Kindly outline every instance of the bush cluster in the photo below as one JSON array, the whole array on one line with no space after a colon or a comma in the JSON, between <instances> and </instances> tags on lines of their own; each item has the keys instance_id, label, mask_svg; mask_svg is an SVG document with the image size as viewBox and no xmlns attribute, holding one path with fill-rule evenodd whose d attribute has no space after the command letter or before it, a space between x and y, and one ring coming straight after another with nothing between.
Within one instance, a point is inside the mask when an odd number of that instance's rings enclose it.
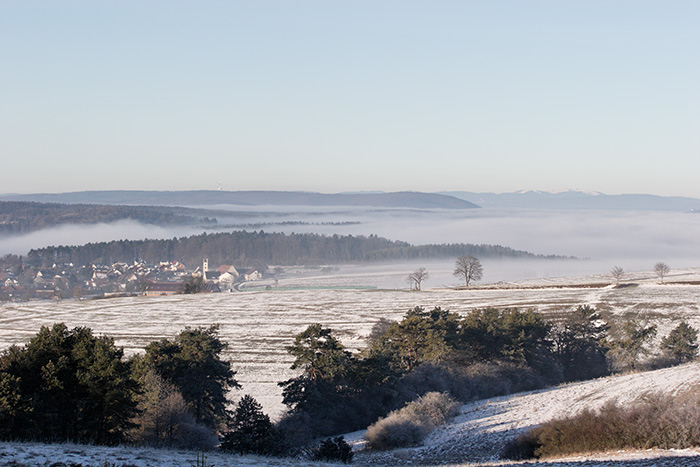
<instances>
[{"instance_id":1,"label":"bush cluster","mask_svg":"<svg viewBox=\"0 0 700 467\"><path fill-rule=\"evenodd\" d=\"M317 461L339 461L345 463L351 463L354 456L351 446L343 439L345 438L341 436L334 438L329 438L321 442L320 445L311 450L311 459Z\"/></svg>"},{"instance_id":2,"label":"bush cluster","mask_svg":"<svg viewBox=\"0 0 700 467\"><path fill-rule=\"evenodd\" d=\"M410 403L401 409L392 412L387 416L368 427L365 437L370 448L383 450L416 445L420 444L433 429L443 424L449 419L458 413L458 403L448 395L444 393L430 392Z\"/></svg>"},{"instance_id":3,"label":"bush cluster","mask_svg":"<svg viewBox=\"0 0 700 467\"><path fill-rule=\"evenodd\" d=\"M696 400L691 403L665 396L648 395L627 408L613 401L605 405L599 411L585 410L572 417L551 421L530 430L509 443L504 450L503 456L512 459L520 459L558 456L584 452L604 451L618 449L648 449L653 447L667 449L682 449L700 445L700 406Z\"/></svg>"}]
</instances>

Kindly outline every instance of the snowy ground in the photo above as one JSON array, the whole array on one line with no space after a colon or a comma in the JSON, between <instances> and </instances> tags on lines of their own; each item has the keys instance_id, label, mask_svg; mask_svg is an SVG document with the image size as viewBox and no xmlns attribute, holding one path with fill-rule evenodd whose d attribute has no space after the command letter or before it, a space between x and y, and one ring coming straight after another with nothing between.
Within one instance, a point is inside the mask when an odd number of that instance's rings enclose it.
<instances>
[{"instance_id":1,"label":"snowy ground","mask_svg":"<svg viewBox=\"0 0 700 467\"><path fill-rule=\"evenodd\" d=\"M629 402L648 392L680 393L700 383L700 362L651 372L610 377L548 389L479 401L463 406L459 415L447 425L433 432L422 447L374 453L361 449L361 432L348 435L347 439L358 443L355 464L360 465L441 465L464 466L514 466L522 463L499 461L497 457L504 443L527 428L551 419L574 414L585 408L596 408L610 400ZM47 445L35 443L0 443L0 466L43 466L79 464L86 466L99 466L178 467L203 465L194 452L122 447L112 448L73 445L69 444ZM543 461L533 464L555 467L627 467L672 466L687 467L700 465L700 449L683 450L658 450L600 453ZM219 453L207 453L206 466L293 466L308 465L309 461L236 456ZM331 464L313 463L320 466Z\"/></svg>"},{"instance_id":2,"label":"snowy ground","mask_svg":"<svg viewBox=\"0 0 700 467\"><path fill-rule=\"evenodd\" d=\"M554 314L569 311L581 304L590 304L611 315L630 315L658 324L661 337L683 318L700 328L700 286L691 283L700 280L700 269L674 270L662 285L650 272L628 274L626 281L635 285L616 289L608 276L590 276L574 279L542 279L486 285L463 290L433 289L413 293L406 290L361 289L369 284L406 272L385 270L341 272L332 278L322 275L280 281L278 289L222 294L80 301L9 303L0 306L0 349L26 342L41 326L64 321L69 327L89 326L97 333L113 336L129 353L138 352L151 340L173 336L186 326L205 326L219 322L222 339L230 344L228 355L246 392L255 396L274 417L283 411L277 382L295 375L289 368L291 360L283 348L309 324L317 322L333 328L349 348L361 349L373 324L381 318L400 319L412 306L439 307L462 313L485 306L531 308ZM499 462L494 459L506 439L535 424L588 407L595 407L610 399L630 400L647 391L677 392L700 382L700 363L653 372L620 376L468 404L451 424L434 432L423 447L373 454L358 450L356 463L362 465L436 464L513 466L519 463ZM194 452L26 443L0 443L0 466L50 466L60 462L96 466L199 466ZM538 464L556 466L700 466L700 450L654 451L590 455ZM298 466L309 462L233 456L209 452L207 466L260 465ZM330 290L333 286L356 287Z\"/></svg>"},{"instance_id":3,"label":"snowy ground","mask_svg":"<svg viewBox=\"0 0 700 467\"><path fill-rule=\"evenodd\" d=\"M661 285L651 272L629 273L625 279L636 286L614 289L609 275L523 281L485 285L463 290L436 288L418 292L396 289L362 289L391 277L406 276L403 269L370 268L343 272L330 276L321 274L281 280L276 289L205 295L179 295L167 297L138 297L80 301L74 300L7 303L0 306L0 349L24 344L43 326L64 321L68 327L89 326L97 333L112 336L127 354L141 351L151 341L166 337L170 339L186 326L207 326L220 323L220 337L230 345L225 357L231 360L243 389L232 394L233 399L251 393L274 419L284 411L277 383L297 375L289 368L292 360L284 348L293 342L293 337L314 322L332 328L345 345L354 350L362 348L372 327L380 318L399 319L412 307L421 306L430 309L437 306L462 314L485 306L534 308L544 313L555 314L573 310L577 305L588 304L613 315L634 315L636 319L654 322L659 326L658 338L665 336L679 321L685 319L694 327L700 328L700 286L686 283L700 280L700 269L674 270Z\"/></svg>"}]
</instances>

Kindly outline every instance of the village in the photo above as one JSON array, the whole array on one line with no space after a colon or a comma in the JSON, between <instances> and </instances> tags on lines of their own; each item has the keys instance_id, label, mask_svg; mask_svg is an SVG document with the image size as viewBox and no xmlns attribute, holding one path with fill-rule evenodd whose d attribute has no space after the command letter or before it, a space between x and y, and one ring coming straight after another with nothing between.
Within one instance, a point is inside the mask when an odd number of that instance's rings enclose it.
<instances>
[{"instance_id":1,"label":"village","mask_svg":"<svg viewBox=\"0 0 700 467\"><path fill-rule=\"evenodd\" d=\"M72 263L64 264L55 264L49 268L39 268L20 263L4 267L0 272L0 301L24 301L34 299L107 298L116 296L131 295L158 296L185 293L185 284L193 280L198 284L197 292L206 293L231 292L237 289L242 283L261 280L266 273L267 267L247 268L242 274L232 265L222 265L210 269L207 258L193 270L180 261L162 261L155 265L139 260L132 263L118 262L110 265L92 264L77 266Z\"/></svg>"}]
</instances>

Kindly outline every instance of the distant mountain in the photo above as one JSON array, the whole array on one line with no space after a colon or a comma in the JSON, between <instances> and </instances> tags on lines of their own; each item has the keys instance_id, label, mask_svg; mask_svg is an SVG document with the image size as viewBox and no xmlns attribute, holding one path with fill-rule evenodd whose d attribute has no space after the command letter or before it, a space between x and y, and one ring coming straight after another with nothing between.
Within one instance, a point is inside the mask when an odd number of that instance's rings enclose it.
<instances>
[{"instance_id":1,"label":"distant mountain","mask_svg":"<svg viewBox=\"0 0 700 467\"><path fill-rule=\"evenodd\" d=\"M595 192L568 191L555 193L531 190L511 193L482 193L459 191L440 192L440 194L451 196L472 202L484 207L543 209L581 209L604 210L651 210L674 211L700 211L700 199L684 197L668 197L645 194L631 194L611 195Z\"/></svg>"},{"instance_id":2,"label":"distant mountain","mask_svg":"<svg viewBox=\"0 0 700 467\"><path fill-rule=\"evenodd\" d=\"M202 191L89 191L49 194L1 195L0 200L7 201L29 201L49 203L127 205L192 206L224 204L254 206L270 205L275 206L347 206L426 209L470 209L480 207L464 199L444 194L415 192L369 193L349 193L325 194L312 192L266 191Z\"/></svg>"}]
</instances>

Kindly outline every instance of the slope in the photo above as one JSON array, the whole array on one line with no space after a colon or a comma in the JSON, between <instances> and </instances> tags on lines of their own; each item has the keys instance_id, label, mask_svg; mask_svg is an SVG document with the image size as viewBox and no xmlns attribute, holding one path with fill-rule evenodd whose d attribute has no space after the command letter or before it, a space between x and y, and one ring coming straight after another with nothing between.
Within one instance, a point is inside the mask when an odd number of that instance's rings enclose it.
<instances>
[{"instance_id":1,"label":"slope","mask_svg":"<svg viewBox=\"0 0 700 467\"><path fill-rule=\"evenodd\" d=\"M613 376L590 381L568 384L559 387L478 401L462 406L460 414L447 425L438 429L429 436L424 446L373 455L373 462L380 461L390 465L407 463L436 465L475 462L498 462L499 453L506 442L531 427L553 419L573 415L585 409L597 409L607 402L615 400L623 404L631 402L647 393L680 394L700 384L700 361L680 366L648 372ZM684 452L694 458L694 465L700 465L700 451ZM627 456L639 458L641 453L634 453ZM652 451L646 455L655 455Z\"/></svg>"}]
</instances>

